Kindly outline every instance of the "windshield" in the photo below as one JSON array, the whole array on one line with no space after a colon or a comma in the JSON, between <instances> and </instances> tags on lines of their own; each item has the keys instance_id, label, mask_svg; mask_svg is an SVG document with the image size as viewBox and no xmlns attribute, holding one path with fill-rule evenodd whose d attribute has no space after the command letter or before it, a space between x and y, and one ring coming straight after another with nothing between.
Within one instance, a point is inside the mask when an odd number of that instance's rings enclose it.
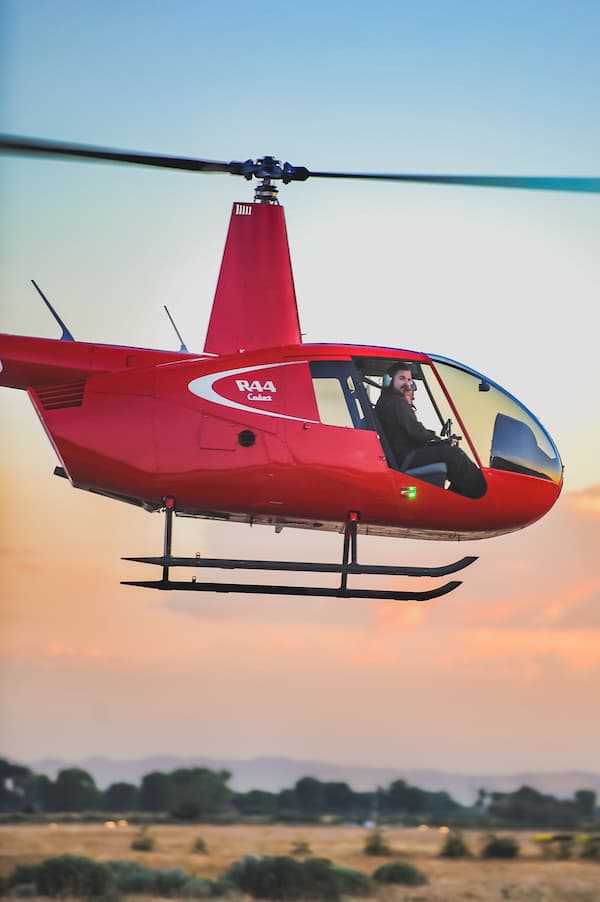
<instances>
[{"instance_id":1,"label":"windshield","mask_svg":"<svg viewBox=\"0 0 600 902\"><path fill-rule=\"evenodd\" d=\"M530 411L509 393L482 375L444 358L432 357L437 371L463 423L471 443L484 466L530 475L560 483L562 478L562 465L558 451L550 436Z\"/></svg>"}]
</instances>

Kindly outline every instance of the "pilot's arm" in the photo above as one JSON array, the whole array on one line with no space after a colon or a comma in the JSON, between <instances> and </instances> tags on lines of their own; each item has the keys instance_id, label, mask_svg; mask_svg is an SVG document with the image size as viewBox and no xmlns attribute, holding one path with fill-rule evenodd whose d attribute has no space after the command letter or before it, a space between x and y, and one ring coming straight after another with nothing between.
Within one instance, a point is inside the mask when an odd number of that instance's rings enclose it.
<instances>
[{"instance_id":1,"label":"pilot's arm","mask_svg":"<svg viewBox=\"0 0 600 902\"><path fill-rule=\"evenodd\" d=\"M409 438L411 444L415 446L420 446L425 444L430 441L439 439L437 434L432 430L426 428L417 418L412 408L406 399L399 395L394 401L393 410L393 418L395 422L395 426Z\"/></svg>"}]
</instances>

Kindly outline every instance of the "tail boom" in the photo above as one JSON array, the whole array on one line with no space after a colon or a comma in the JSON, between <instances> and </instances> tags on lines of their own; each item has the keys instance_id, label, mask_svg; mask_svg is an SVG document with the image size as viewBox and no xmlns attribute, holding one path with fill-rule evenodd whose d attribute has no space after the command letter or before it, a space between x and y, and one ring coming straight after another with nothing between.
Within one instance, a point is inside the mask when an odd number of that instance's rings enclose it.
<instances>
[{"instance_id":1,"label":"tail boom","mask_svg":"<svg viewBox=\"0 0 600 902\"><path fill-rule=\"evenodd\" d=\"M197 355L90 343L4 334L0 334L0 386L24 390L79 381L96 374L113 372L185 359L194 359Z\"/></svg>"}]
</instances>

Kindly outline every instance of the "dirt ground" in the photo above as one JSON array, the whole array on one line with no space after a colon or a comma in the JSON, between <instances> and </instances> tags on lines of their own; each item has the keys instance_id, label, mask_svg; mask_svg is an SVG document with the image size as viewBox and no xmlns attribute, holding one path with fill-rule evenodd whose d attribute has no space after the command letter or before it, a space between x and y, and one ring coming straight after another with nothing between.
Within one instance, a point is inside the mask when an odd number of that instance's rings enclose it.
<instances>
[{"instance_id":1,"label":"dirt ground","mask_svg":"<svg viewBox=\"0 0 600 902\"><path fill-rule=\"evenodd\" d=\"M385 839L393 850L393 857L385 858L363 855L363 848L367 831L361 827L341 826L159 825L149 827L156 844L153 852L133 852L130 847L138 827L103 824L48 824L0 825L0 873L6 875L19 863L35 863L51 856L66 853L88 856L99 861L111 859L135 860L147 866L164 869L179 866L191 873L215 879L234 861L246 855L289 855L295 843L308 842L311 856L328 858L336 864L357 869L370 874L381 864L394 859L408 860L429 877L429 885L414 888L382 887L377 896L379 902L452 902L457 899L475 902L509 899L519 902L600 902L600 863L580 860L544 861L530 833L513 833L522 848L520 858L510 861L485 861L476 857L465 860L445 860L437 856L445 838L436 828L391 828L384 831ZM482 833L466 830L463 835L468 846L476 855L482 844ZM191 847L199 836L205 841L207 854L195 854Z\"/></svg>"}]
</instances>

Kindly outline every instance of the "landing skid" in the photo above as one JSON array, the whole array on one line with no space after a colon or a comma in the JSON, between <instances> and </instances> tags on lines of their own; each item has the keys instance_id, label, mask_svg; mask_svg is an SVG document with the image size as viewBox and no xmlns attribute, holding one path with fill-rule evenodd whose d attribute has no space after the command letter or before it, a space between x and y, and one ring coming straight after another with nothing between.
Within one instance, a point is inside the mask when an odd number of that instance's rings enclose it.
<instances>
[{"instance_id":1,"label":"landing skid","mask_svg":"<svg viewBox=\"0 0 600 902\"><path fill-rule=\"evenodd\" d=\"M373 589L356 589L348 586L348 575L404 576L413 577L442 577L458 572L473 563L477 558L473 556L468 556L448 565L433 567L362 565L357 561L357 537L358 517L357 513L350 513L344 529L342 560L340 564L212 558L174 556L171 551L175 506L173 498L166 498L165 503L164 555L155 557L127 557L122 560L155 565L162 567L162 579L143 581L137 580L122 581L122 584L169 591L173 590L270 595L288 595L372 599L404 601L427 601L447 594L461 585L461 581L450 581L437 588L423 592ZM232 570L284 571L302 573L323 573L340 574L340 585L336 588L283 585L212 582L198 582L195 576L189 581L171 579L169 573L170 567L187 567Z\"/></svg>"}]
</instances>

